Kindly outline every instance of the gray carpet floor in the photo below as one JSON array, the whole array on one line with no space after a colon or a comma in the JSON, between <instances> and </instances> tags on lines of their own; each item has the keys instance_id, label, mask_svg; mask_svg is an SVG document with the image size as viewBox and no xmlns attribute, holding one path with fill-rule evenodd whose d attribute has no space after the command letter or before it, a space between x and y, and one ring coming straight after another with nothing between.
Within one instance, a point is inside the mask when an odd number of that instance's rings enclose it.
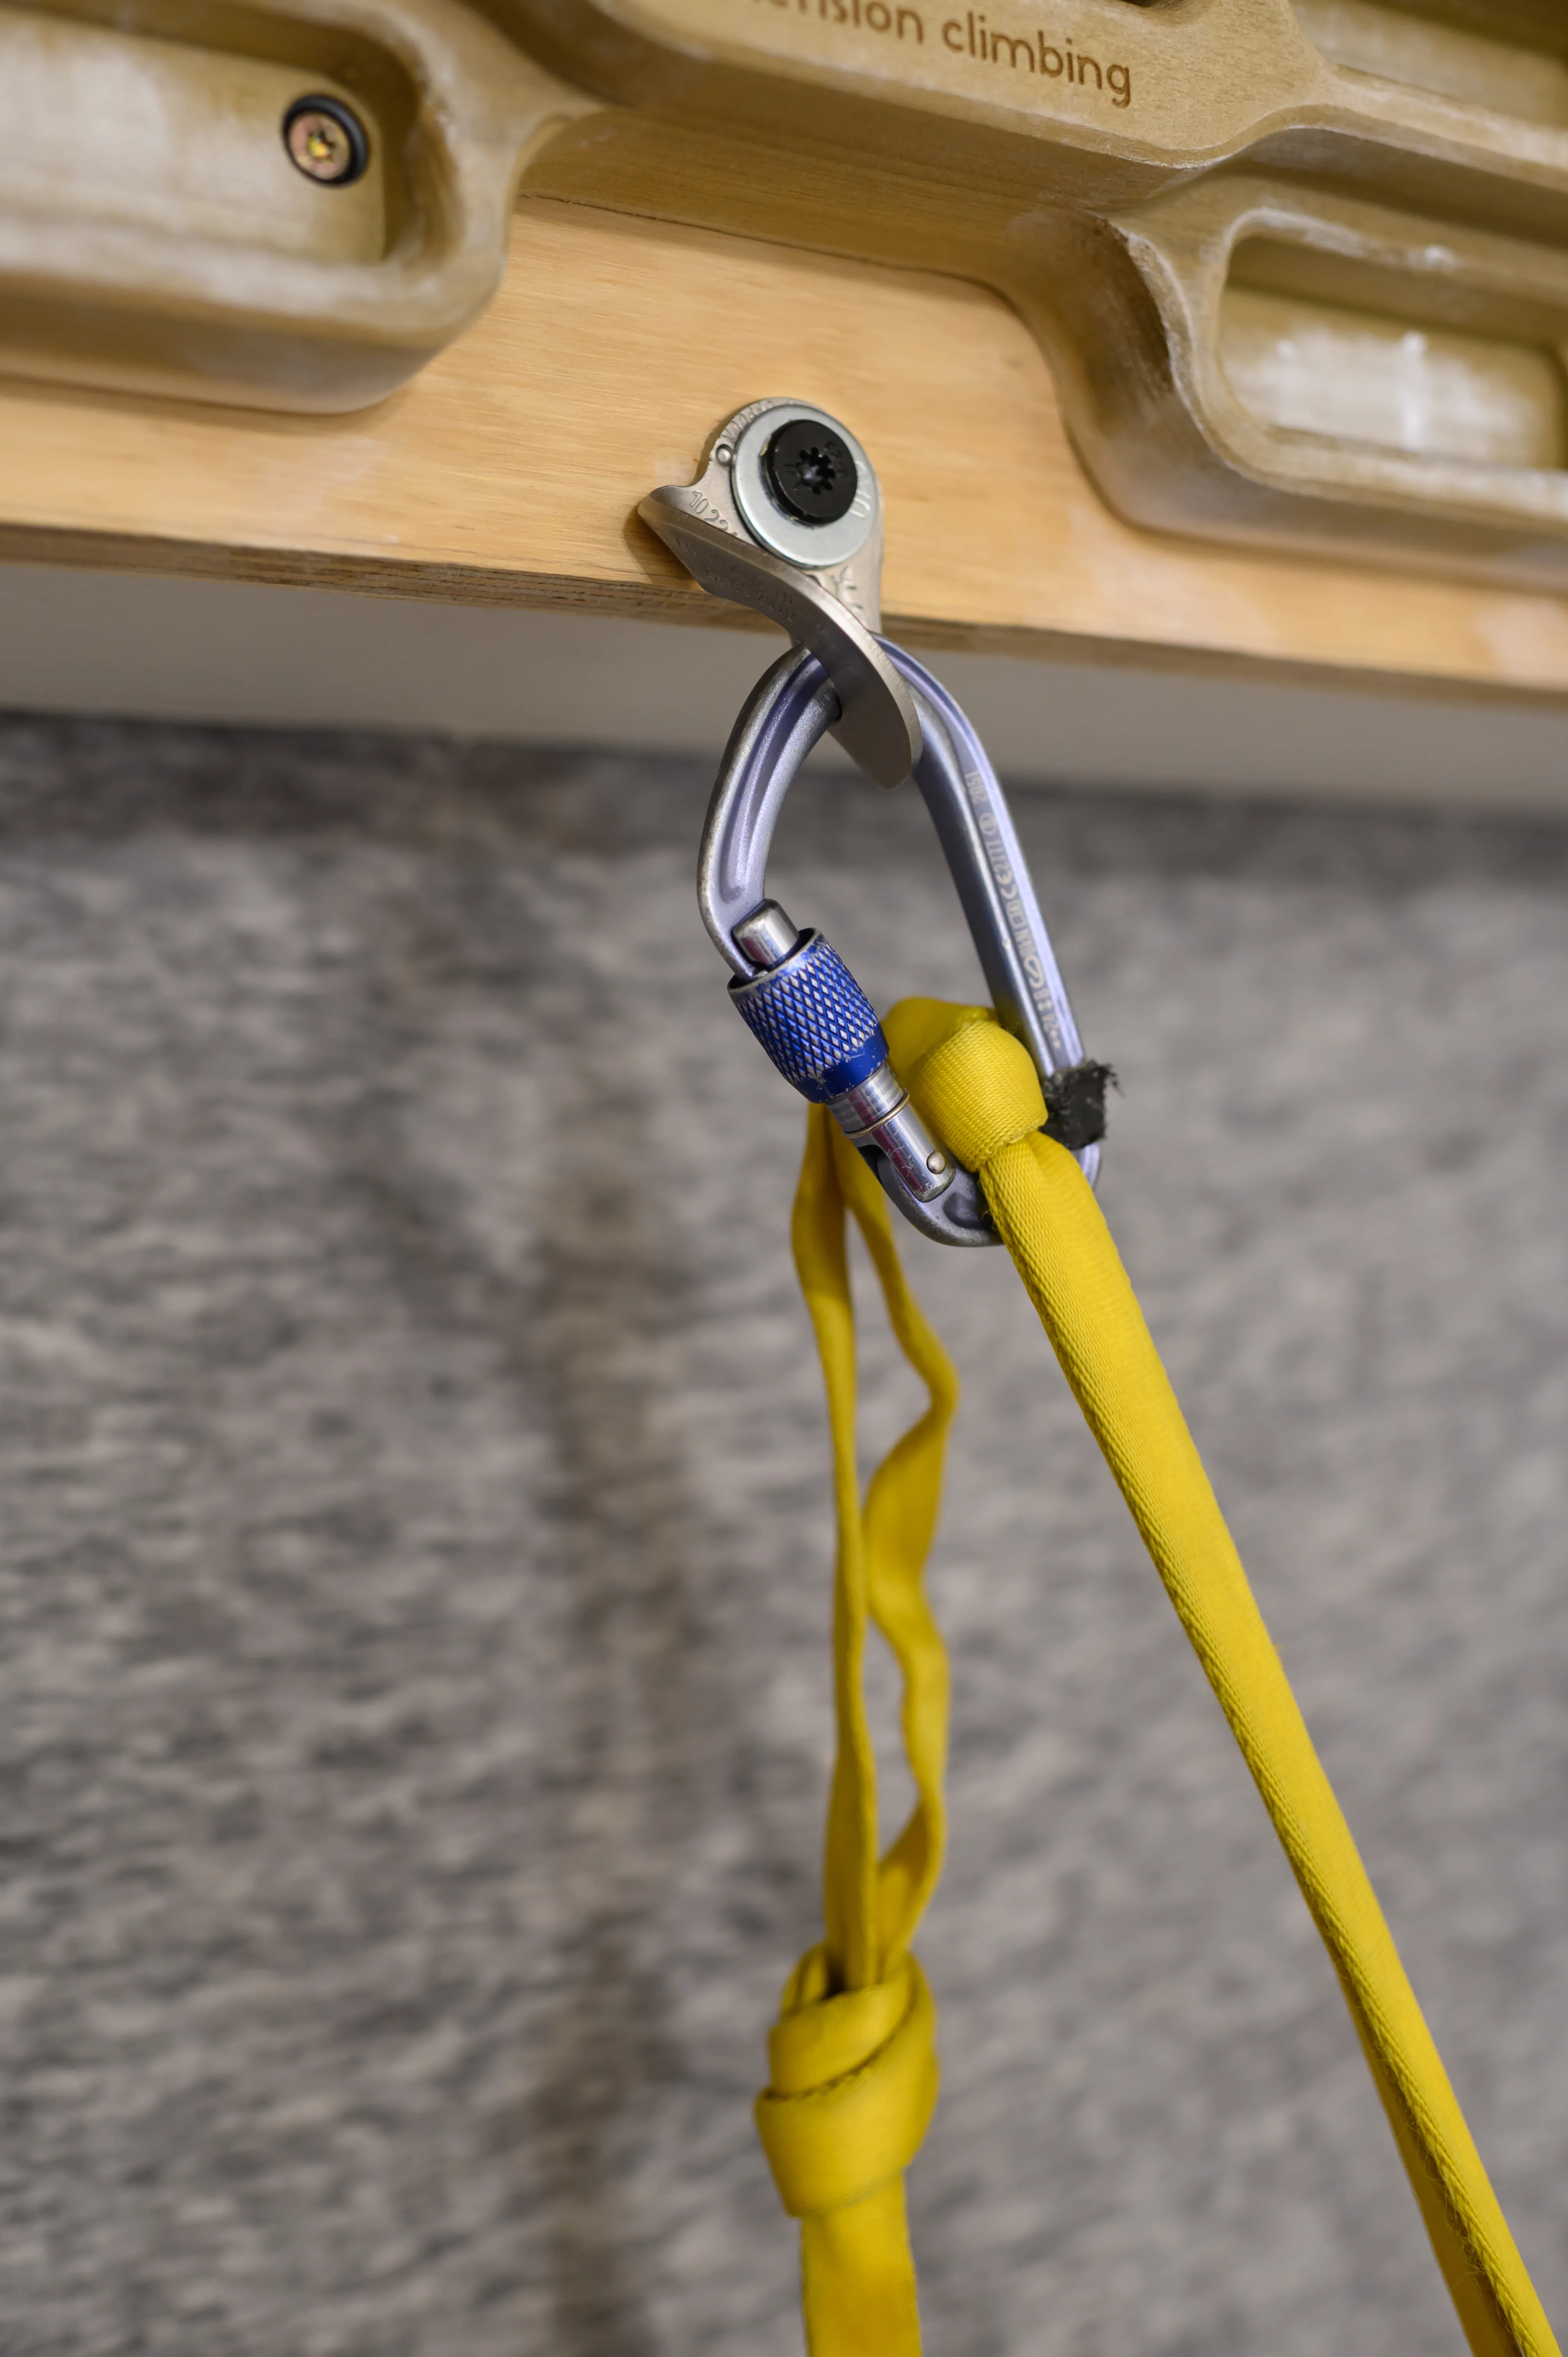
<instances>
[{"instance_id":1,"label":"gray carpet floor","mask_svg":"<svg viewBox=\"0 0 1568 2357\"><path fill-rule=\"evenodd\" d=\"M731 1013L690 887L707 779L687 765L382 741L11 721L0 727L0 2349L16 2357L792 2357L795 2256L748 2120L778 1986L811 1937L828 1735L826 1452L815 1372L784 1248L800 1114ZM1568 2310L1568 830L1033 793L1018 813L1089 1043L1121 1072L1102 1197L1547 2305ZM1330 1976L1245 1774L1004 1260L913 1247L914 1267L967 1383L933 1585L956 1658L953 1860L920 1944L940 2003L947 2092L911 2193L931 2357L1448 2357L1460 2344ZM777 882L880 995L974 992L968 946L918 802L833 779L802 786L787 818ZM909 1398L874 1339L869 1426L889 1435Z\"/></svg>"}]
</instances>

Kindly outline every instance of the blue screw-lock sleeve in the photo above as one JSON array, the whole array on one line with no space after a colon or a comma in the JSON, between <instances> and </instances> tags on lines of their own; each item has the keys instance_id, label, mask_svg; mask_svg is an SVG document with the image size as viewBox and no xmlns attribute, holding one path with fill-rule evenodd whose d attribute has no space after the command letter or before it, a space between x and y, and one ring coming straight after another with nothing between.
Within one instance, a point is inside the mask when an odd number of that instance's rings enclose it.
<instances>
[{"instance_id":1,"label":"blue screw-lock sleeve","mask_svg":"<svg viewBox=\"0 0 1568 2357\"><path fill-rule=\"evenodd\" d=\"M781 1074L809 1101L822 1103L867 1080L887 1060L888 1052L875 1013L856 982L823 936L813 931L779 967L745 982L732 981L729 989L739 1012Z\"/></svg>"}]
</instances>

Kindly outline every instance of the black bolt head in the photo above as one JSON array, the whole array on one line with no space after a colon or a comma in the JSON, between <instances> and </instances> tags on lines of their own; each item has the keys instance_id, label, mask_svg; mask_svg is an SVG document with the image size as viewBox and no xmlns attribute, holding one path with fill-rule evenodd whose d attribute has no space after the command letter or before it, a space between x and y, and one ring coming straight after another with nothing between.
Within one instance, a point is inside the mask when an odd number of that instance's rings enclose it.
<instances>
[{"instance_id":1,"label":"black bolt head","mask_svg":"<svg viewBox=\"0 0 1568 2357\"><path fill-rule=\"evenodd\" d=\"M764 468L773 494L786 512L802 522L820 525L836 522L849 512L858 488L858 473L853 456L842 436L818 420L797 418L786 421L773 435L764 453Z\"/></svg>"}]
</instances>

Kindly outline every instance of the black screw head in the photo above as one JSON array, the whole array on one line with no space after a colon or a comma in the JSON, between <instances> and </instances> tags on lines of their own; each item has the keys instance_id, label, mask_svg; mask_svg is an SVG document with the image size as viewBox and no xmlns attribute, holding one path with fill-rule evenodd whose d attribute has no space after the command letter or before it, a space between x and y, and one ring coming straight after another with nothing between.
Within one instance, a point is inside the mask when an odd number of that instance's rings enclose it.
<instances>
[{"instance_id":1,"label":"black screw head","mask_svg":"<svg viewBox=\"0 0 1568 2357\"><path fill-rule=\"evenodd\" d=\"M859 488L855 461L842 436L818 420L797 418L787 421L771 436L764 455L764 468L770 490L786 513L809 523L830 524L847 515Z\"/></svg>"},{"instance_id":2,"label":"black screw head","mask_svg":"<svg viewBox=\"0 0 1568 2357\"><path fill-rule=\"evenodd\" d=\"M336 98L322 94L306 94L293 102L283 118L282 134L285 146L296 169L322 185L347 186L360 178L368 167L370 152L367 132L353 110Z\"/></svg>"}]
</instances>

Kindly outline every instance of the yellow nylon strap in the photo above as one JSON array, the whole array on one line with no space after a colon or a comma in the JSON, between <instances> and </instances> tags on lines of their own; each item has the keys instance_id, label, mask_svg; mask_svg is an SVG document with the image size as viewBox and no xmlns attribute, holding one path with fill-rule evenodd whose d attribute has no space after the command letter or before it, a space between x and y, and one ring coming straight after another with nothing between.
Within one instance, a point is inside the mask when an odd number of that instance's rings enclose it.
<instances>
[{"instance_id":1,"label":"yellow nylon strap","mask_svg":"<svg viewBox=\"0 0 1568 2357\"><path fill-rule=\"evenodd\" d=\"M908 1001L886 1026L894 1058L929 1127L982 1180L989 1208L1250 1768L1335 1968L1460 2320L1475 2357L1556 2357L1557 2344L1491 2187L1337 1800L1313 1744L1101 1213L1072 1156L1038 1133L1046 1110L1028 1054L983 1011Z\"/></svg>"},{"instance_id":2,"label":"yellow nylon strap","mask_svg":"<svg viewBox=\"0 0 1568 2357\"><path fill-rule=\"evenodd\" d=\"M796 1256L824 1360L841 1526L834 1640L840 1741L827 1843L827 1942L796 1969L772 2042L773 2084L757 2112L786 2206L803 2218L803 2275L811 2357L914 2357L920 2344L899 2172L918 2144L936 2091L930 2004L906 1945L940 1868L946 1688L940 1645L919 1594L920 1569L935 1520L944 1434L957 1395L950 1369L899 1277L885 1211L864 1168L814 1111L795 1217ZM1098 1206L1070 1154L1038 1134L1046 1112L1030 1059L985 1010L909 1000L886 1024L894 1060L930 1129L982 1179L989 1207L1247 1761L1332 1961L1470 2348L1477 2357L1556 2357L1557 2344L1503 2218ZM932 1407L880 1469L862 1512L854 1476L854 1329L844 1259L844 1204L866 1234L899 1343L930 1385ZM920 1802L889 1858L875 1866L875 1782L859 1679L867 1609L889 1633L906 1670L906 1733Z\"/></svg>"},{"instance_id":3,"label":"yellow nylon strap","mask_svg":"<svg viewBox=\"0 0 1568 2357\"><path fill-rule=\"evenodd\" d=\"M792 1226L796 1263L822 1353L832 1431L838 1529L833 1635L838 1751L829 1805L824 1863L824 1941L796 1966L770 2040L770 2085L757 2104L757 2126L786 2210L800 2219L803 2303L811 2357L919 2357L916 2284L906 2226L903 2172L921 2142L938 2095L934 2007L909 1944L940 1872L944 1844L949 1686L946 1656L920 1584L940 1504L946 1437L959 1395L952 1367L904 1282L881 1190L824 1110L813 1109ZM846 1210L865 1236L899 1348L928 1389L929 1407L887 1455L861 1501L856 1461L854 1329L846 1256ZM863 1671L868 1620L890 1644L903 1678L902 1733L917 1798L910 1817L886 1855L879 1858L875 1763L864 1698Z\"/></svg>"}]
</instances>

